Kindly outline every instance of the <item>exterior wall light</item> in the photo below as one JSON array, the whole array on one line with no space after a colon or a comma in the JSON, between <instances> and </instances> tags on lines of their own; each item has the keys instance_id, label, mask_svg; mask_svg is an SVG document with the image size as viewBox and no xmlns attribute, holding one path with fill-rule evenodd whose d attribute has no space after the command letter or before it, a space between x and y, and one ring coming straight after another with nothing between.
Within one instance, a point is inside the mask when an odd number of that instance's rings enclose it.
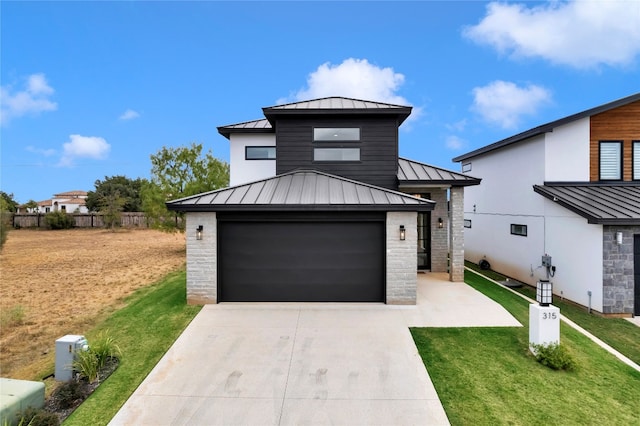
<instances>
[{"instance_id":1,"label":"exterior wall light","mask_svg":"<svg viewBox=\"0 0 640 426\"><path fill-rule=\"evenodd\" d=\"M203 232L203 225L199 225L196 229L196 240L202 240Z\"/></svg>"},{"instance_id":2,"label":"exterior wall light","mask_svg":"<svg viewBox=\"0 0 640 426\"><path fill-rule=\"evenodd\" d=\"M619 231L615 233L616 239L617 246L618 245L622 245L623 239L623 233Z\"/></svg>"},{"instance_id":3,"label":"exterior wall light","mask_svg":"<svg viewBox=\"0 0 640 426\"><path fill-rule=\"evenodd\" d=\"M443 220L442 218L438 218L438 228L442 229L444 226Z\"/></svg>"},{"instance_id":4,"label":"exterior wall light","mask_svg":"<svg viewBox=\"0 0 640 426\"><path fill-rule=\"evenodd\" d=\"M406 237L406 231L404 225L400 225L399 230L399 236L401 241L404 241Z\"/></svg>"},{"instance_id":5,"label":"exterior wall light","mask_svg":"<svg viewBox=\"0 0 640 426\"><path fill-rule=\"evenodd\" d=\"M536 295L536 299L540 306L548 306L553 303L553 284L548 280L541 280L537 282Z\"/></svg>"}]
</instances>

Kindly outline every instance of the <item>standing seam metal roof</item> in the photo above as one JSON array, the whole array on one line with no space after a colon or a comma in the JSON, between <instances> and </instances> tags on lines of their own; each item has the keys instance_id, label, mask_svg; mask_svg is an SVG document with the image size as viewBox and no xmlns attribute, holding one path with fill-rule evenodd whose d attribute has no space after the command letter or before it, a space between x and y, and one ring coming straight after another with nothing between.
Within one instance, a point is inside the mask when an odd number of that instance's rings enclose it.
<instances>
[{"instance_id":1,"label":"standing seam metal roof","mask_svg":"<svg viewBox=\"0 0 640 426\"><path fill-rule=\"evenodd\" d=\"M546 183L542 185L534 185L533 188L535 192L549 199L587 219L588 223L618 225L640 225L640 184L605 184L597 183L593 184L587 183Z\"/></svg>"},{"instance_id":2,"label":"standing seam metal roof","mask_svg":"<svg viewBox=\"0 0 640 426\"><path fill-rule=\"evenodd\" d=\"M434 208L435 202L386 189L313 170L299 170L251 183L204 193L168 202L167 206L170 210L185 211L253 210L303 211L312 210L344 210L415 211L428 211Z\"/></svg>"},{"instance_id":3,"label":"standing seam metal roof","mask_svg":"<svg viewBox=\"0 0 640 426\"><path fill-rule=\"evenodd\" d=\"M421 185L427 184L432 185L471 186L480 184L481 179L476 178L459 173L421 163L403 158L399 158L398 163L398 171L397 175L400 186Z\"/></svg>"}]
</instances>

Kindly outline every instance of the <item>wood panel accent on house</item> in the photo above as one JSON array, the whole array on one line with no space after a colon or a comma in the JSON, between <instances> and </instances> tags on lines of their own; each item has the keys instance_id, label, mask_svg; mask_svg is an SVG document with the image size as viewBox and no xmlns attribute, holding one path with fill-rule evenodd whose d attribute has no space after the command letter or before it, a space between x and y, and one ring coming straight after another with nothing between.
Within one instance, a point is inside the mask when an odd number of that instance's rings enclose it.
<instances>
[{"instance_id":1,"label":"wood panel accent on house","mask_svg":"<svg viewBox=\"0 0 640 426\"><path fill-rule=\"evenodd\" d=\"M623 141L623 181L632 181L632 140L640 140L640 101L637 101L590 117L590 181L599 181L599 141L611 141L616 140Z\"/></svg>"}]
</instances>

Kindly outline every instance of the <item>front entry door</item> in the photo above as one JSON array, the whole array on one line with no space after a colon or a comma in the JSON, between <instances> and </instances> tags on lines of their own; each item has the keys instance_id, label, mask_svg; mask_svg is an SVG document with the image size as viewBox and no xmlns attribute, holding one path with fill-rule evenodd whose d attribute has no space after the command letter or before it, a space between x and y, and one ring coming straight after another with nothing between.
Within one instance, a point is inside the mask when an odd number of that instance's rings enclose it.
<instances>
[{"instance_id":1,"label":"front entry door","mask_svg":"<svg viewBox=\"0 0 640 426\"><path fill-rule=\"evenodd\" d=\"M431 211L422 213L419 211L417 219L417 229L418 237L417 244L418 270L431 270L431 264Z\"/></svg>"},{"instance_id":2,"label":"front entry door","mask_svg":"<svg viewBox=\"0 0 640 426\"><path fill-rule=\"evenodd\" d=\"M635 302L634 303L634 315L640 316L640 234L638 235L634 235L634 282L635 286L634 295Z\"/></svg>"}]
</instances>

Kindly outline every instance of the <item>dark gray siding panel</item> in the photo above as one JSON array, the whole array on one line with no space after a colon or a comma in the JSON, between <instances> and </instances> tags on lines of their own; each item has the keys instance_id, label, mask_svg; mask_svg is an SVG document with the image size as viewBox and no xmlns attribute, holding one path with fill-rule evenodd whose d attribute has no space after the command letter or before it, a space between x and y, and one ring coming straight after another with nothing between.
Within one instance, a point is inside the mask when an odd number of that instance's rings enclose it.
<instances>
[{"instance_id":1,"label":"dark gray siding panel","mask_svg":"<svg viewBox=\"0 0 640 426\"><path fill-rule=\"evenodd\" d=\"M318 170L389 189L397 190L398 146L398 123L396 118L382 117L375 118L354 116L342 119L329 119L320 117L310 118L295 118L278 120L276 124L277 157L276 162L276 173L281 174L301 168ZM361 131L361 142L313 142L313 127L359 127ZM314 147L356 147L360 148L360 162L313 162L313 151Z\"/></svg>"}]
</instances>

